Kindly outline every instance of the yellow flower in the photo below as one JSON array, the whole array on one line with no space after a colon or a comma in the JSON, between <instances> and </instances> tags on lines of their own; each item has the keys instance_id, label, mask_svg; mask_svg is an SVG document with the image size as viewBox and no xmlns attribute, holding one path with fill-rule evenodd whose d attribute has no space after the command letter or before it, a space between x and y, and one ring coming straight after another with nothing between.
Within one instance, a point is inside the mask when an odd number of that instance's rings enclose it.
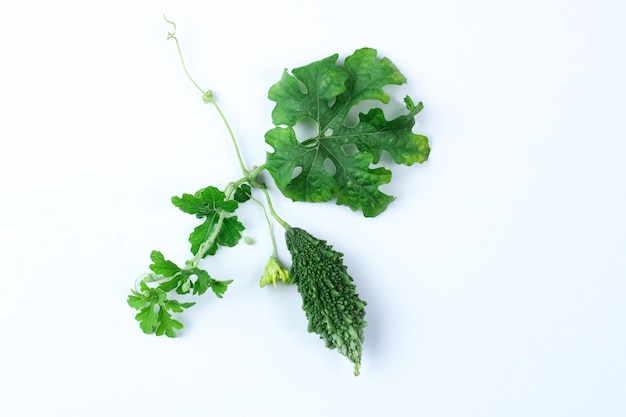
<instances>
[{"instance_id":1,"label":"yellow flower","mask_svg":"<svg viewBox=\"0 0 626 417\"><path fill-rule=\"evenodd\" d=\"M290 284L291 280L288 270L284 268L276 258L273 255L268 261L265 267L264 273L260 281L260 287L263 287L271 282L276 288L276 282L277 280L281 281L285 284Z\"/></svg>"}]
</instances>

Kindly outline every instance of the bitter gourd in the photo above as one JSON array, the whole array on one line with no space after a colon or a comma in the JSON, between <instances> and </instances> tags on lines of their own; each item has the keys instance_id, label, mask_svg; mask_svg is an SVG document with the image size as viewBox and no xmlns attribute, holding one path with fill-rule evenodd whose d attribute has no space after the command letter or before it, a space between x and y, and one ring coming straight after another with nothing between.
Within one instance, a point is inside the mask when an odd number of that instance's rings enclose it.
<instances>
[{"instance_id":1,"label":"bitter gourd","mask_svg":"<svg viewBox=\"0 0 626 417\"><path fill-rule=\"evenodd\" d=\"M363 329L368 323L364 320L366 302L360 299L356 291L356 287L343 262L343 254L336 251L324 241L313 236L301 228L294 227L286 230L286 239L287 247L292 257L292 265L289 272L292 282L296 285L302 297L302 306L308 320L308 331L319 334L328 348L337 350L354 364L354 374L359 375L364 338Z\"/></svg>"}]
</instances>

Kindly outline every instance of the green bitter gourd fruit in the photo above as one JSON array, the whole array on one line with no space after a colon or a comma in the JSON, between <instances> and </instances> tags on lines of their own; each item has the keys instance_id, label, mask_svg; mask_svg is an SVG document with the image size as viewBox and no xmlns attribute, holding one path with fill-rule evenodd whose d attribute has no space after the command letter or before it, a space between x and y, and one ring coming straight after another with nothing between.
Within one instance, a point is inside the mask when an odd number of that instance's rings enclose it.
<instances>
[{"instance_id":1,"label":"green bitter gourd fruit","mask_svg":"<svg viewBox=\"0 0 626 417\"><path fill-rule=\"evenodd\" d=\"M285 235L288 249L292 257L292 265L289 272L292 282L296 284L302 298L302 306L308 320L308 331L319 334L329 349L336 349L354 363L354 374L358 376L361 363L362 347L364 339L363 328L368 324L364 319L366 302L360 299L356 291L356 287L343 262L343 254L334 250L331 246L300 228L288 228Z\"/></svg>"}]
</instances>

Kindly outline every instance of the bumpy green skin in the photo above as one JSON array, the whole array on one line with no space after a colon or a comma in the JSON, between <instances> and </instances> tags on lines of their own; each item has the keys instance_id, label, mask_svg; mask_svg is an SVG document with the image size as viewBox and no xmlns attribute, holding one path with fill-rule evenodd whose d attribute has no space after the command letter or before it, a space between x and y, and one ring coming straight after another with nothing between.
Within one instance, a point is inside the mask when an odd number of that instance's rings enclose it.
<instances>
[{"instance_id":1,"label":"bumpy green skin","mask_svg":"<svg viewBox=\"0 0 626 417\"><path fill-rule=\"evenodd\" d=\"M342 259L343 254L336 251L324 241L316 238L301 228L291 228L286 231L286 243L292 257L292 266L289 272L292 282L296 284L303 300L302 306L309 322L308 331L317 333L325 342L327 347L338 351L354 363L354 374L358 375L361 362L362 346L364 340L363 329L367 324L364 320L366 303L359 298L353 280L348 274Z\"/></svg>"}]
</instances>

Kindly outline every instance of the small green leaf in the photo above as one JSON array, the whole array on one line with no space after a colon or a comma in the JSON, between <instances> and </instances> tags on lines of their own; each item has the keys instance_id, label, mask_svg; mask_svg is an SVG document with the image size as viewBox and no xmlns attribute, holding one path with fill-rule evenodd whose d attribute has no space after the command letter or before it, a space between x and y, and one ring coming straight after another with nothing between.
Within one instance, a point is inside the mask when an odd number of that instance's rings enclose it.
<instances>
[{"instance_id":1,"label":"small green leaf","mask_svg":"<svg viewBox=\"0 0 626 417\"><path fill-rule=\"evenodd\" d=\"M206 188L202 189L195 193L195 196L199 198L204 202L206 207L209 211L222 210L231 213L237 209L238 205L237 201L231 200L226 200L226 195L215 187L211 186Z\"/></svg>"},{"instance_id":2,"label":"small green leaf","mask_svg":"<svg viewBox=\"0 0 626 417\"><path fill-rule=\"evenodd\" d=\"M210 239L215 231L216 227L220 227L216 238L205 255L214 255L218 249L218 245L232 247L236 245L241 238L241 232L246 228L237 220L237 216L225 217L219 226L219 221L220 215L216 213L212 215L207 217L204 223L196 227L189 237L191 245L191 252L196 255L202 244L206 241Z\"/></svg>"},{"instance_id":3,"label":"small green leaf","mask_svg":"<svg viewBox=\"0 0 626 417\"><path fill-rule=\"evenodd\" d=\"M217 241L220 245L228 247L235 247L241 238L241 234L245 229L244 225L238 221L237 216L230 217L226 217L223 222Z\"/></svg>"},{"instance_id":4,"label":"small green leaf","mask_svg":"<svg viewBox=\"0 0 626 417\"><path fill-rule=\"evenodd\" d=\"M247 184L241 184L236 190L234 194L233 198L240 203L242 203L248 201L251 197L251 187Z\"/></svg>"},{"instance_id":5,"label":"small green leaf","mask_svg":"<svg viewBox=\"0 0 626 417\"><path fill-rule=\"evenodd\" d=\"M203 223L196 227L195 227L189 237L189 241L191 244L191 252L196 255L202 244L210 238L213 234L215 228L219 220L219 214L215 213L205 219ZM217 246L215 242L209 250L207 254L213 254L217 251Z\"/></svg>"},{"instance_id":6,"label":"small green leaf","mask_svg":"<svg viewBox=\"0 0 626 417\"><path fill-rule=\"evenodd\" d=\"M170 311L177 312L182 312L184 308L188 308L196 304L192 302L181 303L176 300L168 300L166 292L160 288L150 288L143 280L140 284L140 291L131 290L131 294L128 298L128 304L133 308L140 310L135 317L144 333L162 335L164 334L170 337L175 337L175 333L174 329L180 329L184 326L180 322L172 318Z\"/></svg>"},{"instance_id":7,"label":"small green leaf","mask_svg":"<svg viewBox=\"0 0 626 417\"><path fill-rule=\"evenodd\" d=\"M137 310L139 310L145 306L149 301L146 298L146 297L134 290L131 290L131 295L128 296L127 302L129 306Z\"/></svg>"},{"instance_id":8,"label":"small green leaf","mask_svg":"<svg viewBox=\"0 0 626 417\"><path fill-rule=\"evenodd\" d=\"M226 292L227 288L228 285L233 282L233 280L221 281L214 280L211 284L211 288L212 290L218 298L222 298L223 294Z\"/></svg>"},{"instance_id":9,"label":"small green leaf","mask_svg":"<svg viewBox=\"0 0 626 417\"><path fill-rule=\"evenodd\" d=\"M188 294L191 288L190 275L187 270L182 270L181 273L171 279L171 280L163 282L158 285L158 289L162 290L165 292L169 292L175 289L177 294Z\"/></svg>"},{"instance_id":10,"label":"small green leaf","mask_svg":"<svg viewBox=\"0 0 626 417\"><path fill-rule=\"evenodd\" d=\"M231 213L237 209L238 205L237 201L233 200L226 200L226 195L215 187L211 186L200 190L193 194L184 194L180 197L175 196L171 198L172 203L182 211L189 214L194 214L199 218L211 215L221 210Z\"/></svg>"},{"instance_id":11,"label":"small green leaf","mask_svg":"<svg viewBox=\"0 0 626 417\"><path fill-rule=\"evenodd\" d=\"M195 214L203 211L205 207L205 203L201 199L194 196L190 194L184 194L180 197L174 196L171 200L173 204L177 207L182 211L189 214Z\"/></svg>"},{"instance_id":12,"label":"small green leaf","mask_svg":"<svg viewBox=\"0 0 626 417\"><path fill-rule=\"evenodd\" d=\"M212 281L214 281L210 276L207 271L203 270L199 268L195 268L191 271L193 271L197 278L193 284L193 295L200 295L204 294L211 285Z\"/></svg>"},{"instance_id":13,"label":"small green leaf","mask_svg":"<svg viewBox=\"0 0 626 417\"><path fill-rule=\"evenodd\" d=\"M237 209L239 204L237 200L226 199L226 194L215 187L210 186L198 191L193 195L184 193L181 197L172 197L172 203L184 212L195 215L199 218L205 218L204 222L195 228L189 236L189 240L191 244L191 251L195 256L203 244L208 241L209 246L203 256L215 254L219 245L226 246L235 246L241 237L241 232L245 229L243 225L237 221L237 217L229 215ZM243 183L237 190L239 200L245 201L246 195L248 199L251 193L250 186Z\"/></svg>"},{"instance_id":14,"label":"small green leaf","mask_svg":"<svg viewBox=\"0 0 626 417\"><path fill-rule=\"evenodd\" d=\"M151 253L150 257L153 262L149 267L154 273L161 275L165 277L172 277L180 272L180 268L176 264L171 261L165 259L163 254L156 250Z\"/></svg>"},{"instance_id":15,"label":"small green leaf","mask_svg":"<svg viewBox=\"0 0 626 417\"><path fill-rule=\"evenodd\" d=\"M174 338L176 337L175 329L179 330L183 328L183 324L179 321L173 319L171 314L164 308L160 308L158 314L158 324L156 328L156 335L160 336L164 334L169 337Z\"/></svg>"},{"instance_id":16,"label":"small green leaf","mask_svg":"<svg viewBox=\"0 0 626 417\"><path fill-rule=\"evenodd\" d=\"M163 307L167 310L180 313L181 311L182 313L184 308L188 308L196 304L193 302L188 302L182 303L176 300L167 300L163 303Z\"/></svg>"},{"instance_id":17,"label":"small green leaf","mask_svg":"<svg viewBox=\"0 0 626 417\"><path fill-rule=\"evenodd\" d=\"M158 322L157 314L155 310L155 305L152 303L142 309L134 318L139 322L140 327L144 333L149 334L154 333L157 326Z\"/></svg>"},{"instance_id":18,"label":"small green leaf","mask_svg":"<svg viewBox=\"0 0 626 417\"><path fill-rule=\"evenodd\" d=\"M159 289L165 292L169 292L179 287L181 283L181 277L179 274L179 276L170 280L163 282L159 283L158 288Z\"/></svg>"}]
</instances>

